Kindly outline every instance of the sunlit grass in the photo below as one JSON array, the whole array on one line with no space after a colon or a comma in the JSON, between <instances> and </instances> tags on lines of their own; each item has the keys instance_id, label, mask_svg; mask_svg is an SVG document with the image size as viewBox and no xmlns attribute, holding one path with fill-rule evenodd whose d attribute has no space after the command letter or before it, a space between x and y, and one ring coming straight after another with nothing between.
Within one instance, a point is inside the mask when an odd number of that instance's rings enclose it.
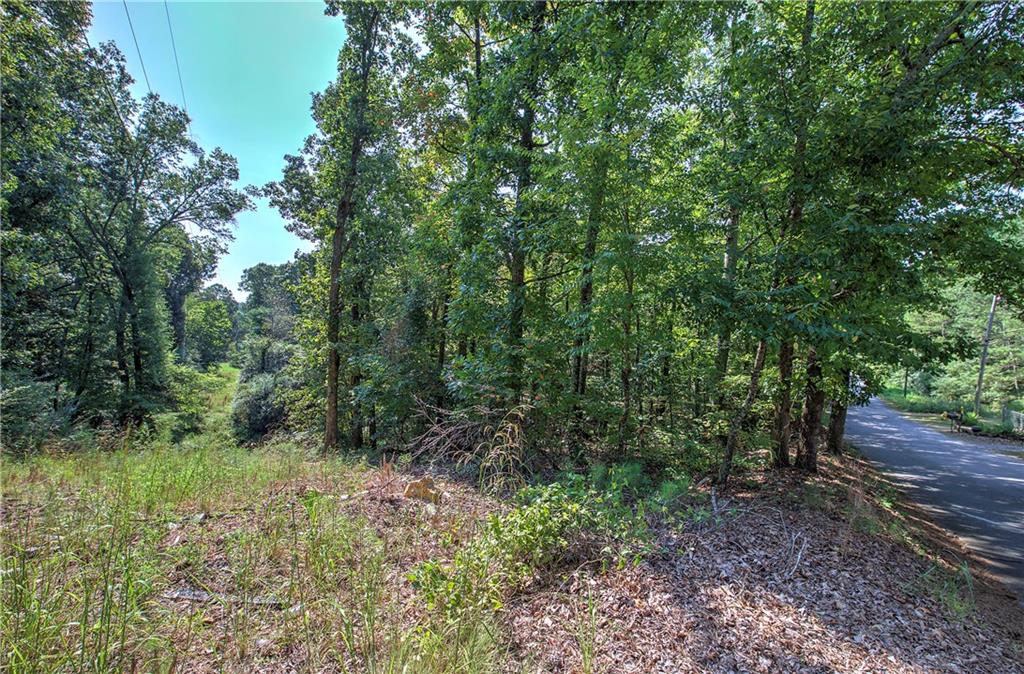
<instances>
[{"instance_id":1,"label":"sunlit grass","mask_svg":"<svg viewBox=\"0 0 1024 674\"><path fill-rule=\"evenodd\" d=\"M387 539L357 509L342 508L345 497L363 490L372 471L362 460L328 455L284 441L255 449L233 443L225 414L236 373L222 368L223 386L212 394L201 431L174 444L160 432L141 430L76 444L72 452L63 444L27 457L2 457L3 527L0 536L0 652L3 672L185 671L197 656L220 670L248 671L261 662L284 657L303 671L494 671L499 651L486 615L436 622L415 617L416 600L404 603L393 590L412 569L396 565L397 554L428 527L415 509L406 518L416 534L400 529Z\"/></svg>"}]
</instances>

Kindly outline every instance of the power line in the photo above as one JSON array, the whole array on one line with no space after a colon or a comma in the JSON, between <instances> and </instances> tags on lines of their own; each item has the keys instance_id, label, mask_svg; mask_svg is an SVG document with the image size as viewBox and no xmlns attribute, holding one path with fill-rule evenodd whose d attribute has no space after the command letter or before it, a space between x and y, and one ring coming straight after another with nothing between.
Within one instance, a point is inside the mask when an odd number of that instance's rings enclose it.
<instances>
[{"instance_id":1,"label":"power line","mask_svg":"<svg viewBox=\"0 0 1024 674\"><path fill-rule=\"evenodd\" d=\"M134 29L126 0L122 0L125 11L131 31L146 83L149 93L152 94L152 90L145 67L138 41Z\"/></svg>"},{"instance_id":2,"label":"power line","mask_svg":"<svg viewBox=\"0 0 1024 674\"><path fill-rule=\"evenodd\" d=\"M186 114L188 113L188 108L184 90L180 67L173 31L171 20L169 13L169 8L167 0L164 0L165 14L170 35L175 62L183 104Z\"/></svg>"}]
</instances>

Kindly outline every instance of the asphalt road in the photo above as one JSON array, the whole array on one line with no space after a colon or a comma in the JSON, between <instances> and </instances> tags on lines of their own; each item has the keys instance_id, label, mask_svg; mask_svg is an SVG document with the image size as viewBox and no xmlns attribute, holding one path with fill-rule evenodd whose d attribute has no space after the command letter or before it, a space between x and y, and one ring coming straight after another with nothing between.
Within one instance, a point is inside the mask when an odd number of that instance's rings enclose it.
<instances>
[{"instance_id":1,"label":"asphalt road","mask_svg":"<svg viewBox=\"0 0 1024 674\"><path fill-rule=\"evenodd\" d=\"M846 427L846 440L892 478L914 500L930 512L936 521L960 537L970 548L989 561L993 573L1007 584L1024 602L1024 461L999 453L993 445L963 434L951 435L907 419L875 398L868 406L850 409Z\"/></svg>"}]
</instances>

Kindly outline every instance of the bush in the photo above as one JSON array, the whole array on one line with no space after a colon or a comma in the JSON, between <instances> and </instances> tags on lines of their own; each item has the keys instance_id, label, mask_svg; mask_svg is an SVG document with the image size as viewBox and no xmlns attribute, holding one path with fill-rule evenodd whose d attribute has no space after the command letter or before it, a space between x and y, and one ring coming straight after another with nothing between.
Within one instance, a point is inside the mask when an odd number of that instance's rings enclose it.
<instances>
[{"instance_id":1,"label":"bush","mask_svg":"<svg viewBox=\"0 0 1024 674\"><path fill-rule=\"evenodd\" d=\"M49 438L65 426L70 418L70 410L59 408L55 410L52 399L53 389L51 385L28 378L8 375L4 377L0 391L0 435L4 451L15 453L24 453L38 450Z\"/></svg>"},{"instance_id":2,"label":"bush","mask_svg":"<svg viewBox=\"0 0 1024 674\"><path fill-rule=\"evenodd\" d=\"M627 504L622 482L611 482L621 487L599 490L582 475L572 474L561 482L522 490L517 497L521 504L503 516L491 515L482 534L459 551L450 565L428 560L413 572L411 579L420 590L428 606L450 619L457 619L464 614L499 609L505 594L525 584L540 571L552 568L569 559L600 557L621 562L643 550L648 536L642 501L636 509Z\"/></svg>"},{"instance_id":3,"label":"bush","mask_svg":"<svg viewBox=\"0 0 1024 674\"><path fill-rule=\"evenodd\" d=\"M287 412L281 389L288 387L288 381L285 377L268 374L258 374L239 386L232 404L231 421L236 436L243 441L257 440L283 424L287 416Z\"/></svg>"},{"instance_id":4,"label":"bush","mask_svg":"<svg viewBox=\"0 0 1024 674\"><path fill-rule=\"evenodd\" d=\"M201 372L189 366L170 362L166 366L168 389L168 396L174 408L174 412L158 416L163 418L157 420L158 427L165 418L171 441L178 441L184 434L199 431L202 420L209 409L209 399L221 384L221 380L216 374Z\"/></svg>"},{"instance_id":5,"label":"bush","mask_svg":"<svg viewBox=\"0 0 1024 674\"><path fill-rule=\"evenodd\" d=\"M945 411L958 411L966 404L961 401L928 397L913 393L903 396L901 391L890 387L884 391L882 395L885 402L898 409L914 413L941 413Z\"/></svg>"},{"instance_id":6,"label":"bush","mask_svg":"<svg viewBox=\"0 0 1024 674\"><path fill-rule=\"evenodd\" d=\"M276 374L285 368L294 356L296 348L294 344L264 337L252 337L245 340L241 346L241 372L240 379L244 382L260 374Z\"/></svg>"}]
</instances>

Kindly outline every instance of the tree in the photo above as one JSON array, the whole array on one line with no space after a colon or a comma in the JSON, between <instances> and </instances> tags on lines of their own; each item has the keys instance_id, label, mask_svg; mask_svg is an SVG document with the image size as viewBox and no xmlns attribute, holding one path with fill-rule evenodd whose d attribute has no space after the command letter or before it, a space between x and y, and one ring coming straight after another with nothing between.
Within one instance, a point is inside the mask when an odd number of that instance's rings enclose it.
<instances>
[{"instance_id":1,"label":"tree","mask_svg":"<svg viewBox=\"0 0 1024 674\"><path fill-rule=\"evenodd\" d=\"M345 14L347 39L339 57L339 78L314 99L313 108L319 134L308 138L301 156L287 156L283 180L263 188L271 201L291 222L295 231L315 240L326 237L330 242L326 328L326 402L324 450L338 448L339 379L341 364L339 341L342 321L343 264L350 251L366 240L368 231L357 228L360 213L372 220L371 196L382 186L372 181L391 170L395 160L393 152L394 130L389 124L389 116L394 115L392 81L383 70L390 65L400 68L409 50L408 39L397 30L406 10L401 6L376 3L328 3L328 14ZM355 275L350 304L352 322L359 323L365 314L367 281L364 275ZM362 443L362 420L356 407L352 417L351 444L357 447ZM355 369L350 376L351 386L358 386L361 374Z\"/></svg>"},{"instance_id":2,"label":"tree","mask_svg":"<svg viewBox=\"0 0 1024 674\"><path fill-rule=\"evenodd\" d=\"M228 306L225 301L217 299L208 299L199 295L192 295L186 302L186 318L185 322L187 351L189 357L200 369L204 370L227 359L231 345L232 325Z\"/></svg>"},{"instance_id":3,"label":"tree","mask_svg":"<svg viewBox=\"0 0 1024 674\"><path fill-rule=\"evenodd\" d=\"M200 247L216 249L217 241L228 236L233 215L248 205L248 200L232 186L238 175L234 159L217 149L207 154L188 137L186 114L151 95L141 102L132 99L122 56L111 43L93 49L87 44L88 7L25 2L4 4L4 184L0 207L4 221L4 356L20 375L52 387L52 407L74 418L141 420L164 403L167 312L163 300L168 298L174 313L184 298L177 285L193 287L189 270L172 268ZM204 238L188 237L186 225ZM179 311L174 317L180 338Z\"/></svg>"}]
</instances>

